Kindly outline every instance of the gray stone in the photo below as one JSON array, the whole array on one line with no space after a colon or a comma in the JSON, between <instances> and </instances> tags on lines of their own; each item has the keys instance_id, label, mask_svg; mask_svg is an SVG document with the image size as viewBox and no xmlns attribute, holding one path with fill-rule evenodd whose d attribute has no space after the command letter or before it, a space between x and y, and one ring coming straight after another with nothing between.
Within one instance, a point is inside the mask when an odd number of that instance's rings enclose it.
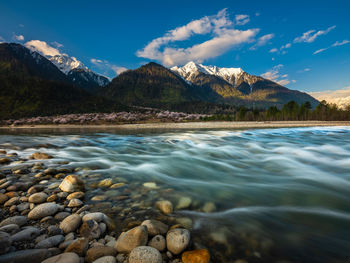
<instances>
[{"instance_id":1,"label":"gray stone","mask_svg":"<svg viewBox=\"0 0 350 263\"><path fill-rule=\"evenodd\" d=\"M190 233L189 231L185 229L177 228L178 229L173 229L168 232L166 238L167 249L174 254L179 254L188 246L190 239Z\"/></svg>"},{"instance_id":2,"label":"gray stone","mask_svg":"<svg viewBox=\"0 0 350 263\"><path fill-rule=\"evenodd\" d=\"M40 233L39 229L30 226L23 230L11 236L13 242L23 241L34 240L34 238L35 238L40 235Z\"/></svg>"},{"instance_id":3,"label":"gray stone","mask_svg":"<svg viewBox=\"0 0 350 263\"><path fill-rule=\"evenodd\" d=\"M0 254L3 254L8 252L10 248L12 241L9 234L4 232L0 232Z\"/></svg>"},{"instance_id":4,"label":"gray stone","mask_svg":"<svg viewBox=\"0 0 350 263\"><path fill-rule=\"evenodd\" d=\"M102 235L101 230L98 223L96 221L92 220L88 220L88 221L83 222L79 232L81 236L88 238L91 240L93 239L97 239Z\"/></svg>"},{"instance_id":5,"label":"gray stone","mask_svg":"<svg viewBox=\"0 0 350 263\"><path fill-rule=\"evenodd\" d=\"M152 247L146 246L141 246L134 248L131 252L129 256L129 263L161 263L163 262L162 257L159 251L156 249Z\"/></svg>"},{"instance_id":6,"label":"gray stone","mask_svg":"<svg viewBox=\"0 0 350 263\"><path fill-rule=\"evenodd\" d=\"M152 220L147 220L143 221L141 225L143 225L147 227L148 233L149 235L153 236L157 235L161 235L166 234L168 230L168 226L160 221L151 219Z\"/></svg>"},{"instance_id":7,"label":"gray stone","mask_svg":"<svg viewBox=\"0 0 350 263\"><path fill-rule=\"evenodd\" d=\"M48 235L51 236L63 234L62 228L61 230L59 227L58 227L54 225L52 225L47 228L48 232Z\"/></svg>"},{"instance_id":8,"label":"gray stone","mask_svg":"<svg viewBox=\"0 0 350 263\"><path fill-rule=\"evenodd\" d=\"M68 212L60 212L58 213L53 217L59 221L61 221L70 215L70 213Z\"/></svg>"},{"instance_id":9,"label":"gray stone","mask_svg":"<svg viewBox=\"0 0 350 263\"><path fill-rule=\"evenodd\" d=\"M8 224L10 225L6 225L0 228L0 231L12 234L19 231L19 226L15 224Z\"/></svg>"},{"instance_id":10,"label":"gray stone","mask_svg":"<svg viewBox=\"0 0 350 263\"><path fill-rule=\"evenodd\" d=\"M159 251L164 251L166 247L166 242L165 238L161 235L157 235L155 236L149 241L148 246L150 246L158 250Z\"/></svg>"},{"instance_id":11,"label":"gray stone","mask_svg":"<svg viewBox=\"0 0 350 263\"><path fill-rule=\"evenodd\" d=\"M36 248L48 248L55 247L60 244L60 243L64 241L64 236L62 235L56 235L51 237L50 237L43 240L38 243L35 247Z\"/></svg>"},{"instance_id":12,"label":"gray stone","mask_svg":"<svg viewBox=\"0 0 350 263\"><path fill-rule=\"evenodd\" d=\"M3 220L0 224L0 227L11 224L15 224L19 226L23 226L23 225L27 224L27 217L25 216L14 216Z\"/></svg>"},{"instance_id":13,"label":"gray stone","mask_svg":"<svg viewBox=\"0 0 350 263\"><path fill-rule=\"evenodd\" d=\"M53 257L51 257L43 261L42 263L80 263L80 259L78 255L74 253L68 252L69 253L64 253L57 255Z\"/></svg>"},{"instance_id":14,"label":"gray stone","mask_svg":"<svg viewBox=\"0 0 350 263\"><path fill-rule=\"evenodd\" d=\"M5 254L0 256L0 263L21 263L25 262L36 263L40 263L47 258L51 256L51 254L49 250L45 249L27 249L25 250L21 250L10 253Z\"/></svg>"},{"instance_id":15,"label":"gray stone","mask_svg":"<svg viewBox=\"0 0 350 263\"><path fill-rule=\"evenodd\" d=\"M59 206L55 203L51 202L53 203L47 203L41 204L37 206L30 211L28 215L28 219L39 219L44 218L44 217L53 215L59 210Z\"/></svg>"},{"instance_id":16,"label":"gray stone","mask_svg":"<svg viewBox=\"0 0 350 263\"><path fill-rule=\"evenodd\" d=\"M60 227L66 234L72 232L73 232L80 226L81 222L81 218L79 215L75 214L74 214L67 217L60 223Z\"/></svg>"},{"instance_id":17,"label":"gray stone","mask_svg":"<svg viewBox=\"0 0 350 263\"><path fill-rule=\"evenodd\" d=\"M17 204L17 209L20 213L21 212L25 210L28 210L30 206L29 203L22 203L18 205Z\"/></svg>"},{"instance_id":18,"label":"gray stone","mask_svg":"<svg viewBox=\"0 0 350 263\"><path fill-rule=\"evenodd\" d=\"M93 263L116 263L116 258L113 256L106 256L102 257L97 259L98 260L93 261Z\"/></svg>"}]
</instances>

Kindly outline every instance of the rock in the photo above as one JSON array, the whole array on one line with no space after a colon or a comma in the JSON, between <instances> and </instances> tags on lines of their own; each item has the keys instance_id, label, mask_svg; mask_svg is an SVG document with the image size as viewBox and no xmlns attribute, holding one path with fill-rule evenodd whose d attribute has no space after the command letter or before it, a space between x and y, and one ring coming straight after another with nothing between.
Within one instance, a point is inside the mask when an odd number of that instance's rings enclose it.
<instances>
[{"instance_id":1,"label":"rock","mask_svg":"<svg viewBox=\"0 0 350 263\"><path fill-rule=\"evenodd\" d=\"M31 226L11 236L12 241L14 242L23 241L27 241L32 240L38 236L40 235L40 230L34 227L31 227Z\"/></svg>"},{"instance_id":2,"label":"rock","mask_svg":"<svg viewBox=\"0 0 350 263\"><path fill-rule=\"evenodd\" d=\"M146 245L148 240L148 236L147 227L145 226L139 226L121 234L117 240L116 245L115 247L117 251L123 253L127 253L131 252L134 248L140 246L144 246Z\"/></svg>"},{"instance_id":3,"label":"rock","mask_svg":"<svg viewBox=\"0 0 350 263\"><path fill-rule=\"evenodd\" d=\"M83 202L81 200L74 198L70 200L68 204L68 207L79 207L83 205Z\"/></svg>"},{"instance_id":4,"label":"rock","mask_svg":"<svg viewBox=\"0 0 350 263\"><path fill-rule=\"evenodd\" d=\"M113 182L111 178L107 178L107 179L102 180L98 183L98 187L102 188L103 187L109 187L114 184L113 183Z\"/></svg>"},{"instance_id":5,"label":"rock","mask_svg":"<svg viewBox=\"0 0 350 263\"><path fill-rule=\"evenodd\" d=\"M9 199L8 196L2 193L0 193L0 204L3 204Z\"/></svg>"},{"instance_id":6,"label":"rock","mask_svg":"<svg viewBox=\"0 0 350 263\"><path fill-rule=\"evenodd\" d=\"M179 254L188 246L190 239L190 233L189 231L185 229L178 228L169 231L166 236L167 249L174 254Z\"/></svg>"},{"instance_id":7,"label":"rock","mask_svg":"<svg viewBox=\"0 0 350 263\"><path fill-rule=\"evenodd\" d=\"M65 250L65 252L73 252L77 254L82 257L85 256L86 252L87 252L89 243L87 238L81 238L74 240Z\"/></svg>"},{"instance_id":8,"label":"rock","mask_svg":"<svg viewBox=\"0 0 350 263\"><path fill-rule=\"evenodd\" d=\"M44 218L44 217L53 215L59 210L59 206L55 203L53 202L51 203L47 203L41 204L37 206L30 211L28 215L28 219L32 219L31 220Z\"/></svg>"},{"instance_id":9,"label":"rock","mask_svg":"<svg viewBox=\"0 0 350 263\"><path fill-rule=\"evenodd\" d=\"M10 248L12 241L9 234L4 232L0 232L0 254L3 254L8 252Z\"/></svg>"},{"instance_id":10,"label":"rock","mask_svg":"<svg viewBox=\"0 0 350 263\"><path fill-rule=\"evenodd\" d=\"M38 192L40 193L36 193L30 196L28 200L30 203L34 203L37 204L45 202L48 197L48 195L47 194L43 192Z\"/></svg>"},{"instance_id":11,"label":"rock","mask_svg":"<svg viewBox=\"0 0 350 263\"><path fill-rule=\"evenodd\" d=\"M77 214L72 214L67 217L60 223L60 227L63 231L66 234L72 232L73 232L80 226L81 222L81 217Z\"/></svg>"},{"instance_id":12,"label":"rock","mask_svg":"<svg viewBox=\"0 0 350 263\"><path fill-rule=\"evenodd\" d=\"M58 227L54 225L52 225L48 227L47 230L48 230L48 234L49 236L53 236L63 234L62 228L61 230L59 227Z\"/></svg>"},{"instance_id":13,"label":"rock","mask_svg":"<svg viewBox=\"0 0 350 263\"><path fill-rule=\"evenodd\" d=\"M166 215L171 214L173 211L173 206L171 202L166 200L162 201L158 201L156 202L156 206L160 211Z\"/></svg>"},{"instance_id":14,"label":"rock","mask_svg":"<svg viewBox=\"0 0 350 263\"><path fill-rule=\"evenodd\" d=\"M158 235L162 235L166 234L168 230L168 226L160 221L151 219L152 220L147 220L143 221L141 225L147 226L148 234L152 236Z\"/></svg>"},{"instance_id":15,"label":"rock","mask_svg":"<svg viewBox=\"0 0 350 263\"><path fill-rule=\"evenodd\" d=\"M8 158L0 158L0 164L7 164L11 162L12 161Z\"/></svg>"},{"instance_id":16,"label":"rock","mask_svg":"<svg viewBox=\"0 0 350 263\"><path fill-rule=\"evenodd\" d=\"M80 191L81 192L75 192L68 195L66 199L68 200L75 199L83 199L85 195L84 193Z\"/></svg>"},{"instance_id":17,"label":"rock","mask_svg":"<svg viewBox=\"0 0 350 263\"><path fill-rule=\"evenodd\" d=\"M19 199L21 198L18 197L13 197L11 198L7 201L5 202L4 207L11 207L13 205L17 205L19 203Z\"/></svg>"},{"instance_id":18,"label":"rock","mask_svg":"<svg viewBox=\"0 0 350 263\"><path fill-rule=\"evenodd\" d=\"M185 217L179 217L181 218L177 218L176 221L176 222L182 226L183 227L179 227L181 228L192 229L192 226L193 222L191 218Z\"/></svg>"},{"instance_id":19,"label":"rock","mask_svg":"<svg viewBox=\"0 0 350 263\"><path fill-rule=\"evenodd\" d=\"M34 153L28 158L33 159L39 160L42 159L50 159L54 157L46 153L35 152L37 153Z\"/></svg>"},{"instance_id":20,"label":"rock","mask_svg":"<svg viewBox=\"0 0 350 263\"><path fill-rule=\"evenodd\" d=\"M90 199L93 201L104 201L108 199L109 198L105 195L98 195L94 196Z\"/></svg>"},{"instance_id":21,"label":"rock","mask_svg":"<svg viewBox=\"0 0 350 263\"><path fill-rule=\"evenodd\" d=\"M84 221L93 220L99 223L99 222L106 221L104 220L108 217L103 213L99 212L95 212L93 213L89 213L83 216L82 220Z\"/></svg>"},{"instance_id":22,"label":"rock","mask_svg":"<svg viewBox=\"0 0 350 263\"><path fill-rule=\"evenodd\" d=\"M17 204L17 209L20 213L21 212L25 210L28 210L30 206L30 204L28 203L22 203L18 205Z\"/></svg>"},{"instance_id":23,"label":"rock","mask_svg":"<svg viewBox=\"0 0 350 263\"><path fill-rule=\"evenodd\" d=\"M97 259L106 256L116 256L117 252L115 249L115 248L104 246L98 246L89 249L86 254L85 261L89 263L91 263Z\"/></svg>"},{"instance_id":24,"label":"rock","mask_svg":"<svg viewBox=\"0 0 350 263\"><path fill-rule=\"evenodd\" d=\"M70 192L70 193L79 191L83 191L85 190L85 186L83 181L76 175L67 175L59 186L60 189L65 192Z\"/></svg>"},{"instance_id":25,"label":"rock","mask_svg":"<svg viewBox=\"0 0 350 263\"><path fill-rule=\"evenodd\" d=\"M27 249L25 250L21 250L5 254L0 256L0 263L21 263L25 262L36 263L40 263L44 260L51 256L51 252L47 249Z\"/></svg>"},{"instance_id":26,"label":"rock","mask_svg":"<svg viewBox=\"0 0 350 263\"><path fill-rule=\"evenodd\" d=\"M70 215L70 213L68 212L60 212L56 214L54 218L59 221L61 221Z\"/></svg>"},{"instance_id":27,"label":"rock","mask_svg":"<svg viewBox=\"0 0 350 263\"><path fill-rule=\"evenodd\" d=\"M208 213L210 213L216 210L216 207L214 203L212 202L206 202L203 207L203 209L202 207L203 212Z\"/></svg>"},{"instance_id":28,"label":"rock","mask_svg":"<svg viewBox=\"0 0 350 263\"><path fill-rule=\"evenodd\" d=\"M27 224L27 217L25 216L14 216L3 220L0 224L0 228L1 227L6 225L15 224L19 226L22 226L26 224Z\"/></svg>"},{"instance_id":29,"label":"rock","mask_svg":"<svg viewBox=\"0 0 350 263\"><path fill-rule=\"evenodd\" d=\"M27 193L31 195L35 193L40 192L45 190L45 187L41 185L35 185L31 187L30 187L27 192Z\"/></svg>"},{"instance_id":30,"label":"rock","mask_svg":"<svg viewBox=\"0 0 350 263\"><path fill-rule=\"evenodd\" d=\"M91 239L97 239L99 238L101 234L101 229L100 231L99 225L96 221L92 220L84 221L81 227L79 232L81 236Z\"/></svg>"},{"instance_id":31,"label":"rock","mask_svg":"<svg viewBox=\"0 0 350 263\"><path fill-rule=\"evenodd\" d=\"M78 255L74 253L70 253L71 252L67 253L63 253L49 258L43 261L42 263L80 263L80 259Z\"/></svg>"},{"instance_id":32,"label":"rock","mask_svg":"<svg viewBox=\"0 0 350 263\"><path fill-rule=\"evenodd\" d=\"M210 255L208 251L209 250L203 249L197 249L199 250L187 251L182 254L182 262L185 263L209 263L210 259Z\"/></svg>"},{"instance_id":33,"label":"rock","mask_svg":"<svg viewBox=\"0 0 350 263\"><path fill-rule=\"evenodd\" d=\"M155 184L157 183L151 182L147 182L142 185L145 187L151 189L158 189L159 187Z\"/></svg>"},{"instance_id":34,"label":"rock","mask_svg":"<svg viewBox=\"0 0 350 263\"><path fill-rule=\"evenodd\" d=\"M0 231L3 232L9 233L11 234L15 233L19 231L19 226L15 224L10 224L8 225L7 225L0 227Z\"/></svg>"},{"instance_id":35,"label":"rock","mask_svg":"<svg viewBox=\"0 0 350 263\"><path fill-rule=\"evenodd\" d=\"M141 246L134 248L131 252L129 256L129 263L161 263L163 262L162 257L159 251L156 249L152 247L146 246Z\"/></svg>"},{"instance_id":36,"label":"rock","mask_svg":"<svg viewBox=\"0 0 350 263\"><path fill-rule=\"evenodd\" d=\"M159 251L164 251L166 247L166 242L165 238L161 235L157 235L155 236L149 241L148 246L150 246L158 250Z\"/></svg>"},{"instance_id":37,"label":"rock","mask_svg":"<svg viewBox=\"0 0 350 263\"><path fill-rule=\"evenodd\" d=\"M192 203L192 199L189 197L181 197L178 202L178 203L176 207L176 209L185 209L189 207L190 207L191 203Z\"/></svg>"},{"instance_id":38,"label":"rock","mask_svg":"<svg viewBox=\"0 0 350 263\"><path fill-rule=\"evenodd\" d=\"M58 246L60 243L64 241L64 236L62 235L56 235L51 237L50 237L43 240L36 244L35 248L49 248Z\"/></svg>"},{"instance_id":39,"label":"rock","mask_svg":"<svg viewBox=\"0 0 350 263\"><path fill-rule=\"evenodd\" d=\"M116 258L113 256L106 256L102 257L97 259L98 260L93 261L93 263L116 263Z\"/></svg>"}]
</instances>

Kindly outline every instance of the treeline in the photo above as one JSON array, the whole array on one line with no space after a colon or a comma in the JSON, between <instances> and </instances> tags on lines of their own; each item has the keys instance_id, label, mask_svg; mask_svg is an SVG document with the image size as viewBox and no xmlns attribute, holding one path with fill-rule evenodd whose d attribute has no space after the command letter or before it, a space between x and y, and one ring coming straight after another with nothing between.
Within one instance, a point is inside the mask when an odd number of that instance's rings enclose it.
<instances>
[{"instance_id":1,"label":"treeline","mask_svg":"<svg viewBox=\"0 0 350 263\"><path fill-rule=\"evenodd\" d=\"M243 106L238 109L234 112L229 114L219 114L208 117L203 118L204 121L214 120L233 121L303 121L308 120L331 121L350 121L350 104L344 109L339 108L336 104L330 104L325 101L320 102L318 106L312 109L310 102L306 102L300 105L295 101L291 101L286 104L280 109L275 106L270 107L266 110L258 109L250 109Z\"/></svg>"}]
</instances>

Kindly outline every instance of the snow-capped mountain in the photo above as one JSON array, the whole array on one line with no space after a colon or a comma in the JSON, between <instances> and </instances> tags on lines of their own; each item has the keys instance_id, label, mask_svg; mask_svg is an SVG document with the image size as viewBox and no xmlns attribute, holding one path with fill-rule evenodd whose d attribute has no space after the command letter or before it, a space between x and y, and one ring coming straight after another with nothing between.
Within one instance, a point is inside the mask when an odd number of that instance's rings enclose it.
<instances>
[{"instance_id":1,"label":"snow-capped mountain","mask_svg":"<svg viewBox=\"0 0 350 263\"><path fill-rule=\"evenodd\" d=\"M36 52L47 58L49 60L62 72L70 78L72 82L86 89L88 89L105 86L109 83L109 79L92 71L81 62L74 57L70 57L69 55L62 53L57 49L47 44L46 42L38 40L33 40L26 43L25 46L32 51L33 56L35 56Z\"/></svg>"}]
</instances>

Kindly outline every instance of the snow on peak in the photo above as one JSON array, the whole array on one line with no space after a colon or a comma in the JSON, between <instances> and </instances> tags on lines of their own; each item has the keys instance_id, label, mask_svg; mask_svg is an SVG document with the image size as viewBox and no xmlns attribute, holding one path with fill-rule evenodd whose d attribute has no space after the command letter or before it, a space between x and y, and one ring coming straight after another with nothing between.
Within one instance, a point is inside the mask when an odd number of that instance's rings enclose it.
<instances>
[{"instance_id":1,"label":"snow on peak","mask_svg":"<svg viewBox=\"0 0 350 263\"><path fill-rule=\"evenodd\" d=\"M192 61L181 67L176 66L171 68L171 70L177 73L184 78L188 79L194 74L202 73L212 75L214 75L228 81L229 80L233 77L237 77L243 73L244 71L240 68L222 68L215 66L207 66L200 64L199 64Z\"/></svg>"},{"instance_id":2,"label":"snow on peak","mask_svg":"<svg viewBox=\"0 0 350 263\"><path fill-rule=\"evenodd\" d=\"M48 59L56 66L65 74L67 75L70 70L74 69L79 69L88 70L88 68L81 62L74 57L70 57L66 54L62 53L57 49L49 45L44 41L36 40L32 40L26 43L25 42L25 46L32 51L35 51L39 53Z\"/></svg>"}]
</instances>

